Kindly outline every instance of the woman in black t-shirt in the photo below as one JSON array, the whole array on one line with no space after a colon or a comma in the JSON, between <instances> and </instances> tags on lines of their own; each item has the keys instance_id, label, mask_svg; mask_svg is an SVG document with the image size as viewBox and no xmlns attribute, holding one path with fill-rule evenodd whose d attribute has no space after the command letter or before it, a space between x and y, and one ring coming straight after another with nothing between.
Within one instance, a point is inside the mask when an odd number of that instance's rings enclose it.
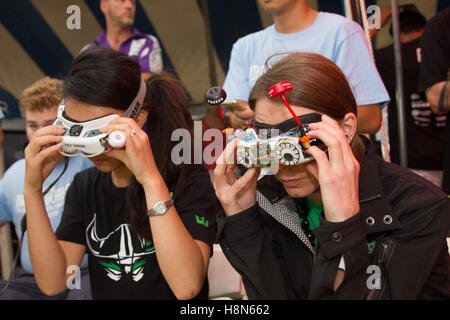
<instances>
[{"instance_id":1,"label":"woman in black t-shirt","mask_svg":"<svg viewBox=\"0 0 450 320\"><path fill-rule=\"evenodd\" d=\"M146 97L141 109L130 117L123 117L129 114L128 106L138 105L144 88L137 62L123 54L109 49L96 49L84 53L76 58L64 83L65 110L62 116L77 124L72 126L71 135L87 121L115 114L120 116L98 131L102 133L122 132L126 139L124 148L111 150L91 158L96 167L77 175L67 193L62 221L56 233L52 231L44 205L42 194L42 183L62 155L60 155L63 126L56 125L44 128L36 133L26 150L26 177L24 190L31 260L38 284L44 293L53 295L64 290L70 275L66 271L72 265L79 265L85 252L89 254L89 267L94 299L180 299L207 298L207 271L215 227L215 199L208 173L204 167L184 164L175 165L170 156L176 143L171 140L172 131L179 129L191 134L193 126L188 107L188 100L179 82L167 74L155 74L147 82Z\"/></svg>"}]
</instances>

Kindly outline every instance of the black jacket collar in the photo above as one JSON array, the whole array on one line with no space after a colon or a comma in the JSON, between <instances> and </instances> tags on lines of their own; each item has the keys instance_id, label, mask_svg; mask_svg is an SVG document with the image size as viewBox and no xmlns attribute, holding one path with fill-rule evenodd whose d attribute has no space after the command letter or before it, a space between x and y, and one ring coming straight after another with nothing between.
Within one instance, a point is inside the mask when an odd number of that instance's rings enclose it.
<instances>
[{"instance_id":1,"label":"black jacket collar","mask_svg":"<svg viewBox=\"0 0 450 320\"><path fill-rule=\"evenodd\" d=\"M365 156L360 168L359 191L360 214L366 225L368 234L393 230L401 228L401 225L385 194L381 180L380 165L384 162L376 153L375 148L369 140L361 135L365 145ZM276 180L274 176L267 176L258 181L257 188L272 204L278 202L287 195L286 191L280 182ZM392 182L399 184L399 180Z\"/></svg>"}]
</instances>

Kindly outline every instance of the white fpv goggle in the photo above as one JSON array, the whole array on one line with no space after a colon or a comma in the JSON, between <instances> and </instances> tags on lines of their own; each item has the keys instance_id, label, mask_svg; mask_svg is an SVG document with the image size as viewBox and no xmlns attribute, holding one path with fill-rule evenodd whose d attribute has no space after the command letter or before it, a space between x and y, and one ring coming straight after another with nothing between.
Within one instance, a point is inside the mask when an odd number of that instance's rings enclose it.
<instances>
[{"instance_id":1,"label":"white fpv goggle","mask_svg":"<svg viewBox=\"0 0 450 320\"><path fill-rule=\"evenodd\" d=\"M68 157L78 156L93 157L117 148L122 148L125 144L125 135L119 131L115 131L110 134L102 133L98 130L106 126L120 115L112 114L102 117L82 122L79 122L69 118L65 112L65 102L63 98L60 104L58 110L57 118L53 125L63 125L64 129L62 144L60 151L61 154ZM146 88L145 81L141 79L140 88L135 98L124 113L123 117L135 118L143 105L146 93Z\"/></svg>"}]
</instances>

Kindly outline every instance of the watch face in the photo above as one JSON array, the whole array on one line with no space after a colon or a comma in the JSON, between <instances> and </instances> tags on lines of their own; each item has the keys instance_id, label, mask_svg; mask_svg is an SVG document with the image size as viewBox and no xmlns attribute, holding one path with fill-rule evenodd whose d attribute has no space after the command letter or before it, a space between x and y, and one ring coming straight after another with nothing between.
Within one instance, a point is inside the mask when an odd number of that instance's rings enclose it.
<instances>
[{"instance_id":1,"label":"watch face","mask_svg":"<svg viewBox=\"0 0 450 320\"><path fill-rule=\"evenodd\" d=\"M162 202L160 202L156 204L155 208L155 212L158 214L164 214L166 210L166 207L164 203Z\"/></svg>"}]
</instances>

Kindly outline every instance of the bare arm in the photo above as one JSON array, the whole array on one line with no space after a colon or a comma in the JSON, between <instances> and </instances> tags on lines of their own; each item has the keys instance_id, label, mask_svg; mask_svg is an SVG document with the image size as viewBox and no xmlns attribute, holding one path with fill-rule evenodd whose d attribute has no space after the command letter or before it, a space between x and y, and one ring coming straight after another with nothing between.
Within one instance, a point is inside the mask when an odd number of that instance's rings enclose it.
<instances>
[{"instance_id":1,"label":"bare arm","mask_svg":"<svg viewBox=\"0 0 450 320\"><path fill-rule=\"evenodd\" d=\"M375 105L371 105L359 106L357 108L358 115L357 116L357 129L359 133L375 134L380 128L382 119L381 108L380 103Z\"/></svg>"},{"instance_id":2,"label":"bare arm","mask_svg":"<svg viewBox=\"0 0 450 320\"><path fill-rule=\"evenodd\" d=\"M436 83L436 84L426 90L426 96L431 108L434 113L440 113L438 109L440 97L441 97L442 90L446 82L444 81L442 82ZM444 95L443 106L445 110L446 111L450 111L450 84L448 84Z\"/></svg>"},{"instance_id":3,"label":"bare arm","mask_svg":"<svg viewBox=\"0 0 450 320\"><path fill-rule=\"evenodd\" d=\"M210 247L204 242L194 240L186 228L173 205L163 216L150 217L149 221L158 264L165 279L177 299L191 299L198 295L203 285L209 263ZM145 119L138 117L139 124L129 118L119 118L111 122L109 126L102 128L102 132L111 132L117 130L124 132L126 139L125 150L118 149L111 151L109 155L123 162L134 175L136 179L142 186L144 190L146 203L149 210L159 201L166 201L170 199L170 193L156 165L151 148L148 135L141 128ZM132 130L137 132L133 135L129 135Z\"/></svg>"},{"instance_id":4,"label":"bare arm","mask_svg":"<svg viewBox=\"0 0 450 320\"><path fill-rule=\"evenodd\" d=\"M45 180L53 170L58 162L62 160L62 156L59 153L61 137L63 130L62 126L48 126L38 130L33 136L25 150L26 168L24 188L24 195L29 248L31 261L37 282L41 290L48 295L54 295L66 289L66 272L67 266L72 264L76 265L80 264L85 250L83 246L65 243L59 243L54 233L48 217L42 193L42 185Z\"/></svg>"},{"instance_id":5,"label":"bare arm","mask_svg":"<svg viewBox=\"0 0 450 320\"><path fill-rule=\"evenodd\" d=\"M47 214L41 193L24 190L24 194L27 216L26 214L28 237L28 242L31 260L34 272L38 285L43 292L48 295L55 295L63 291L67 288L67 278L71 275L66 273L67 267L71 265L75 265L79 266L85 252L85 247L78 244L63 241L59 242L54 233Z\"/></svg>"},{"instance_id":6,"label":"bare arm","mask_svg":"<svg viewBox=\"0 0 450 320\"><path fill-rule=\"evenodd\" d=\"M149 217L153 240L155 246L158 263L163 274L171 289L177 298L181 300L191 299L198 295L202 287L207 271L209 262L210 248L207 244L201 241L194 240L185 227L178 214L175 208L171 207L163 216ZM152 208L157 201L167 201L170 197L169 192L162 178L156 179L144 187L146 198L148 208Z\"/></svg>"}]
</instances>

